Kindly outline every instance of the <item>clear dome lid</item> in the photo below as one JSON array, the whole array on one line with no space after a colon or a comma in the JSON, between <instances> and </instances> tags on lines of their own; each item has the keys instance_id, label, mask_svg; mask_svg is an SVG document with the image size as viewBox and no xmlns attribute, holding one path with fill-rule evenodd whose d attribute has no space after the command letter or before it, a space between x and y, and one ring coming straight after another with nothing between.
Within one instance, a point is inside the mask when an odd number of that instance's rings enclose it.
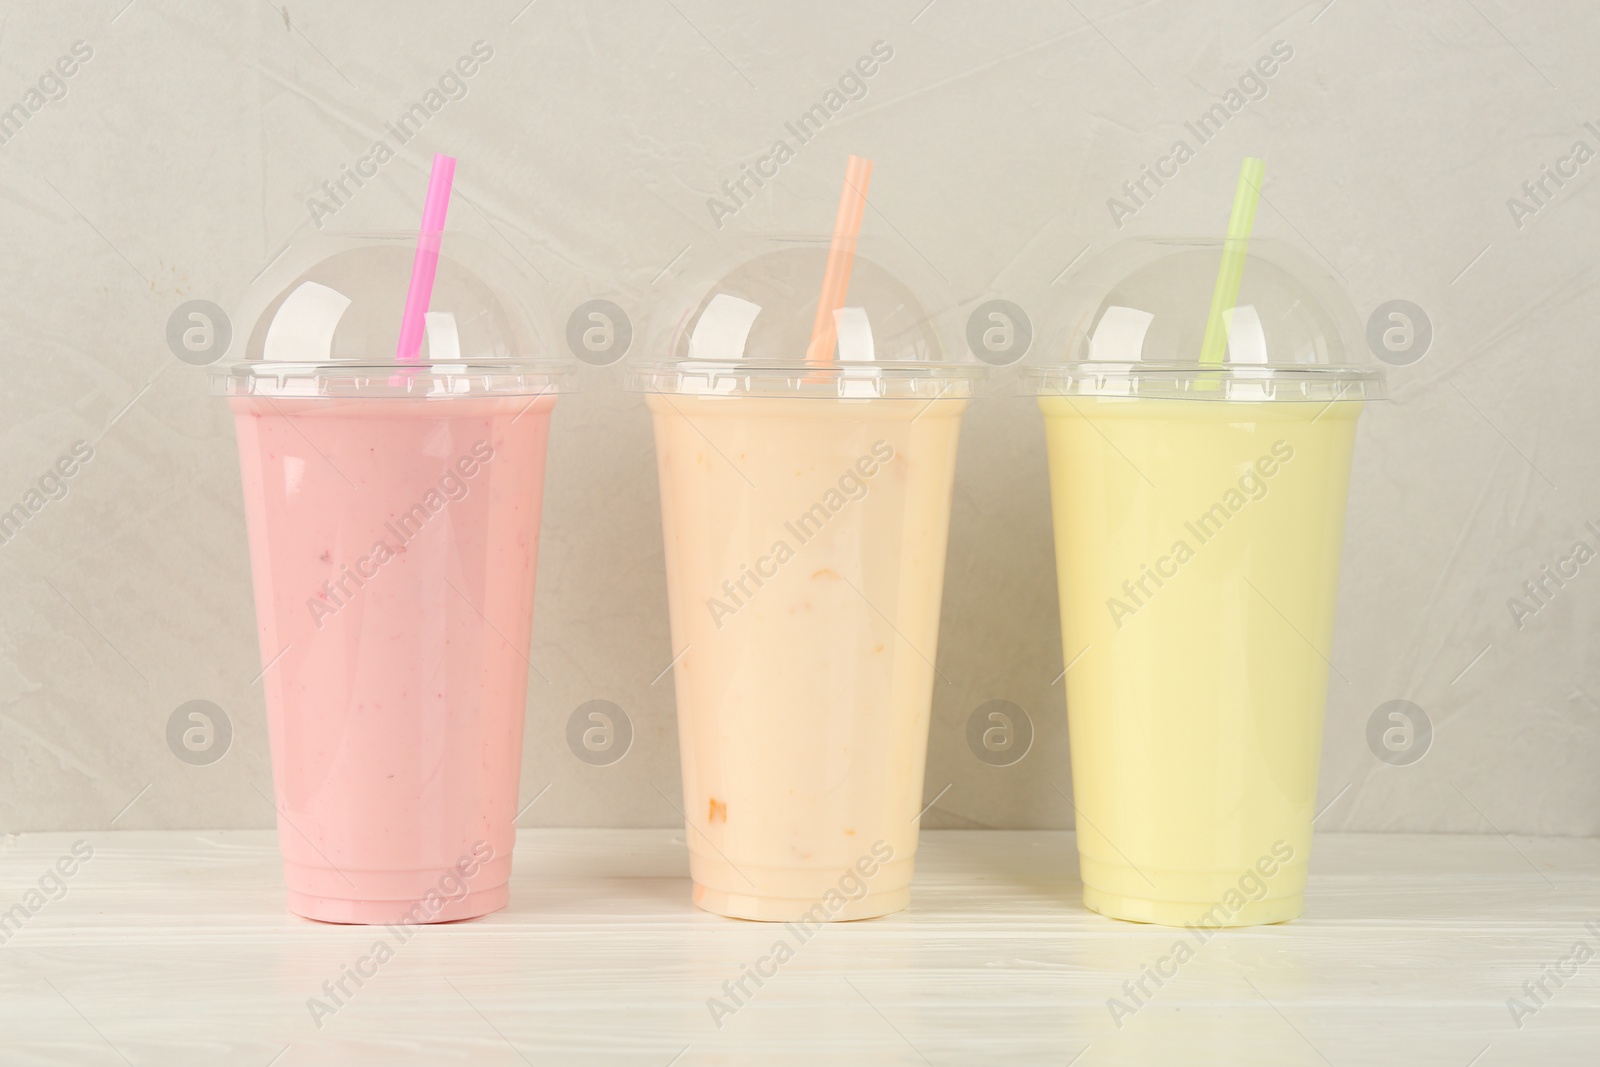
<instances>
[{"instance_id":1,"label":"clear dome lid","mask_svg":"<svg viewBox=\"0 0 1600 1067\"><path fill-rule=\"evenodd\" d=\"M479 395L536 395L556 390L565 368L520 297L533 287L524 274L481 242L449 231L444 235L418 360L397 363L396 352L418 239L416 234L320 235L293 246L252 283L235 315L238 326L226 357L209 376L209 393L226 396L339 397L449 397Z\"/></svg>"},{"instance_id":2,"label":"clear dome lid","mask_svg":"<svg viewBox=\"0 0 1600 1067\"><path fill-rule=\"evenodd\" d=\"M707 263L683 268L646 327L646 360L625 369L627 387L646 392L846 398L968 396L987 368L951 342L952 305L942 286L886 243L866 236L858 241L845 300L832 316L834 340L827 362L808 362L829 249L830 234L755 237L707 254Z\"/></svg>"},{"instance_id":3,"label":"clear dome lid","mask_svg":"<svg viewBox=\"0 0 1600 1067\"><path fill-rule=\"evenodd\" d=\"M1267 239L1250 239L1236 304L1221 313L1227 348L1220 362L1204 362L1201 355L1224 246L1224 239L1147 238L1120 242L1077 271L1066 286L1068 298L1043 325L1044 343L1022 374L1029 393L1251 401L1317 401L1378 399L1384 395L1385 375L1366 350L1359 320L1345 292L1326 272L1293 247Z\"/></svg>"}]
</instances>

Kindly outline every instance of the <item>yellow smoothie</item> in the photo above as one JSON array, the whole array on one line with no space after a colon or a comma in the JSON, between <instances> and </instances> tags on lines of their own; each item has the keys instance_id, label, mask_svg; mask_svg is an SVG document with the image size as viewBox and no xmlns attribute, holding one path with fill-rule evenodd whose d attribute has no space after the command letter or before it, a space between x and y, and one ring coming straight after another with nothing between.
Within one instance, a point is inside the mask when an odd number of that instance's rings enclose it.
<instances>
[{"instance_id":1,"label":"yellow smoothie","mask_svg":"<svg viewBox=\"0 0 1600 1067\"><path fill-rule=\"evenodd\" d=\"M1112 917L1170 925L1237 926L1283 921L1301 913L1314 807L1349 471L1360 402L1315 403L1045 395L1038 400L1046 422L1064 650L1077 838L1085 906Z\"/></svg>"},{"instance_id":2,"label":"yellow smoothie","mask_svg":"<svg viewBox=\"0 0 1600 1067\"><path fill-rule=\"evenodd\" d=\"M963 400L649 395L655 429L672 631L687 837L696 905L719 914L759 920L859 919L895 911L907 905L918 834L953 474Z\"/></svg>"}]
</instances>

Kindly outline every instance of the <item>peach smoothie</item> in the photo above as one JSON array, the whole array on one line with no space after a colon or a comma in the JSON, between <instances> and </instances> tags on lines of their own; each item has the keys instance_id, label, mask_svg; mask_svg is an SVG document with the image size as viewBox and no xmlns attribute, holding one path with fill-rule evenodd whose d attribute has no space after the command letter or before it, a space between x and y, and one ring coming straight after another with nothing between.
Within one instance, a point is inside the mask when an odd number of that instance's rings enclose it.
<instances>
[{"instance_id":1,"label":"peach smoothie","mask_svg":"<svg viewBox=\"0 0 1600 1067\"><path fill-rule=\"evenodd\" d=\"M907 905L917 843L954 467L963 399L705 395L651 395L660 485L685 805L695 904L714 913L756 920L855 919L887 914Z\"/></svg>"}]
</instances>

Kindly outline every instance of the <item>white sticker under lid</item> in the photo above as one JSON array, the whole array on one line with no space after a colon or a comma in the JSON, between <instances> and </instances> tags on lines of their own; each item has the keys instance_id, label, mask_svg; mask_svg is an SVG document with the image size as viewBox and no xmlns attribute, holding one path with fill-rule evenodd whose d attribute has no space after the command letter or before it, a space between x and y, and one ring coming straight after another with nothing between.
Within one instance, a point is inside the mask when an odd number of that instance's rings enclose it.
<instances>
[{"instance_id":1,"label":"white sticker under lid","mask_svg":"<svg viewBox=\"0 0 1600 1067\"><path fill-rule=\"evenodd\" d=\"M461 358L461 347L456 321L453 313L428 311L425 315L425 331L427 339L429 360L434 363L447 362L458 362Z\"/></svg>"},{"instance_id":2,"label":"white sticker under lid","mask_svg":"<svg viewBox=\"0 0 1600 1067\"><path fill-rule=\"evenodd\" d=\"M1269 361L1263 324L1254 305L1239 305L1222 313L1228 344L1227 358L1230 365L1237 367L1260 366L1264 374ZM1230 400L1247 401L1265 401L1271 399L1271 388L1268 383L1243 381L1232 379L1227 382L1227 395Z\"/></svg>"},{"instance_id":3,"label":"white sticker under lid","mask_svg":"<svg viewBox=\"0 0 1600 1067\"><path fill-rule=\"evenodd\" d=\"M264 341L263 358L269 361L308 362L326 362L330 360L333 337L341 318L352 302L349 297L329 287L313 281L305 281L286 297L273 317Z\"/></svg>"},{"instance_id":4,"label":"white sticker under lid","mask_svg":"<svg viewBox=\"0 0 1600 1067\"><path fill-rule=\"evenodd\" d=\"M838 344L838 357L841 364L871 364L875 359L875 348L871 324L865 309L861 307L841 307L834 312ZM878 395L878 383L871 378L847 377L841 380L841 396L848 398L869 398ZM875 376L876 371L868 371Z\"/></svg>"},{"instance_id":5,"label":"white sticker under lid","mask_svg":"<svg viewBox=\"0 0 1600 1067\"><path fill-rule=\"evenodd\" d=\"M865 309L861 307L841 307L834 312L838 341L838 356L841 362L872 362L875 358L875 349L871 324Z\"/></svg>"},{"instance_id":6,"label":"white sticker under lid","mask_svg":"<svg viewBox=\"0 0 1600 1067\"><path fill-rule=\"evenodd\" d=\"M1253 305L1240 305L1224 312L1223 317L1228 343L1228 361L1233 364L1267 364L1269 360L1263 325L1259 314Z\"/></svg>"},{"instance_id":7,"label":"white sticker under lid","mask_svg":"<svg viewBox=\"0 0 1600 1067\"><path fill-rule=\"evenodd\" d=\"M747 338L755 320L762 309L760 305L726 293L717 293L702 312L691 334L687 358L699 361L711 361L737 359L744 355Z\"/></svg>"},{"instance_id":8,"label":"white sticker under lid","mask_svg":"<svg viewBox=\"0 0 1600 1067\"><path fill-rule=\"evenodd\" d=\"M1141 360L1145 336L1155 315L1135 308L1113 306L1105 309L1096 327L1090 343L1090 360L1130 363Z\"/></svg>"}]
</instances>

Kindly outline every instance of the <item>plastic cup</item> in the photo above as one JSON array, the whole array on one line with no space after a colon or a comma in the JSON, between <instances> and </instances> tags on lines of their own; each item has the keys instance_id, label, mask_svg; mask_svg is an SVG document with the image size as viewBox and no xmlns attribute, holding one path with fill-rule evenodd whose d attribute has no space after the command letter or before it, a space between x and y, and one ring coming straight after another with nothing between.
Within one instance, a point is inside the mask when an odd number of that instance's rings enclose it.
<instances>
[{"instance_id":1,"label":"plastic cup","mask_svg":"<svg viewBox=\"0 0 1600 1067\"><path fill-rule=\"evenodd\" d=\"M1356 426L1365 401L1381 396L1382 373L1359 358L1359 332L1346 300L1314 266L1272 242L1255 242L1229 329L1228 361L1206 366L1199 359L1206 305L1223 243L1216 241L1141 241L1117 248L1079 277L1053 362L1031 367L1027 379L1045 417L1054 517L1078 849L1085 906L1115 918L1177 926L1243 926L1283 921L1302 913L1330 659L1345 508Z\"/></svg>"},{"instance_id":2,"label":"plastic cup","mask_svg":"<svg viewBox=\"0 0 1600 1067\"><path fill-rule=\"evenodd\" d=\"M514 311L447 252L441 260L423 359L402 369L373 353L393 353L411 250L407 240L355 242L299 271L268 300L245 359L212 375L212 392L227 397L237 426L277 811L289 911L324 921L375 924L434 922L476 917L506 905L514 839L543 474L556 379L546 366L511 358L529 343Z\"/></svg>"},{"instance_id":3,"label":"plastic cup","mask_svg":"<svg viewBox=\"0 0 1600 1067\"><path fill-rule=\"evenodd\" d=\"M662 342L675 358L631 371L629 385L649 394L659 472L686 820L694 903L707 911L745 919L813 922L870 918L904 908L909 899L919 825L952 486L960 419L978 372L971 366L942 362L935 327L907 291L873 261L857 258L848 305L840 312L839 353L846 357L875 349L874 357L809 366L803 362L816 301L804 302L823 270L827 241L785 240L714 283Z\"/></svg>"}]
</instances>

